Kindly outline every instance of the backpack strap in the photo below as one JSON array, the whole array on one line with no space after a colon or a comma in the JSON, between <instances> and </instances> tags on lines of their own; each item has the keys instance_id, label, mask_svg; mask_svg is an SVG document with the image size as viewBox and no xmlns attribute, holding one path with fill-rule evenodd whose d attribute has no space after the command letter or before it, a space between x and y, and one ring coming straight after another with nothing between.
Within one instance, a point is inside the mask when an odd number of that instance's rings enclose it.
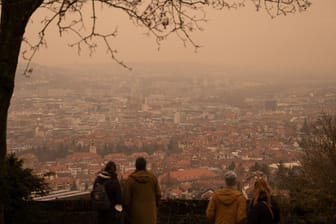
<instances>
[{"instance_id":1,"label":"backpack strap","mask_svg":"<svg viewBox=\"0 0 336 224\"><path fill-rule=\"evenodd\" d=\"M272 217L272 220L274 220L274 215L272 210L270 206L264 201L261 202L268 208L268 209Z\"/></svg>"}]
</instances>

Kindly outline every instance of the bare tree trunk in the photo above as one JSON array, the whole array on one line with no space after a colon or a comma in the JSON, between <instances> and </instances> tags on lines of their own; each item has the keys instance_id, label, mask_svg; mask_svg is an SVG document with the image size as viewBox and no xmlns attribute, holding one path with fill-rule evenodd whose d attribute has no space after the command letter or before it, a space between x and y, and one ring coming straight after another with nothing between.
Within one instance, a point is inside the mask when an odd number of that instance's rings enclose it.
<instances>
[{"instance_id":1,"label":"bare tree trunk","mask_svg":"<svg viewBox=\"0 0 336 224\"><path fill-rule=\"evenodd\" d=\"M1 13L0 36L0 178L4 178L4 163L7 151L6 137L8 110L10 105L10 101L14 90L14 83L20 49L23 36L28 21L33 12L42 4L43 0L1 0ZM0 200L0 224L4 224L4 202Z\"/></svg>"}]
</instances>

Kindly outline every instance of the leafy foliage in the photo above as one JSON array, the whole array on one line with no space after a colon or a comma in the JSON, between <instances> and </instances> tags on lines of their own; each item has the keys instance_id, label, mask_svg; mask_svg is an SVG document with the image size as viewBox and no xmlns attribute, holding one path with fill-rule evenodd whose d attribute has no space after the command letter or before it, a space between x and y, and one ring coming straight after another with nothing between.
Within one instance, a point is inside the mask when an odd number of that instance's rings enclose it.
<instances>
[{"instance_id":1,"label":"leafy foliage","mask_svg":"<svg viewBox=\"0 0 336 224\"><path fill-rule=\"evenodd\" d=\"M47 184L43 178L38 177L32 173L32 169L23 168L23 160L18 159L14 154L8 154L5 161L4 172L4 176L0 180L0 194L1 202L5 204L5 208L6 218L9 223L11 218L13 217L17 208L21 207L24 201L31 200L32 193L39 195L45 195L49 189Z\"/></svg>"},{"instance_id":2,"label":"leafy foliage","mask_svg":"<svg viewBox=\"0 0 336 224\"><path fill-rule=\"evenodd\" d=\"M254 165L250 167L250 171L255 172L255 171L259 171L263 172L264 175L268 176L270 172L269 169L268 165L265 163L261 163L261 164L257 162L256 161Z\"/></svg>"}]
</instances>

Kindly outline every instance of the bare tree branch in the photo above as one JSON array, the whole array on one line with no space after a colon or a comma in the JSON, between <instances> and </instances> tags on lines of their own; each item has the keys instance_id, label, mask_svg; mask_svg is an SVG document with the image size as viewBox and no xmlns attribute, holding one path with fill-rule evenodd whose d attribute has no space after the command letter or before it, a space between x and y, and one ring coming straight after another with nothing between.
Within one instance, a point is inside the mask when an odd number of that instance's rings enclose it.
<instances>
[{"instance_id":1,"label":"bare tree branch","mask_svg":"<svg viewBox=\"0 0 336 224\"><path fill-rule=\"evenodd\" d=\"M51 11L51 17L42 19L43 26L39 34L39 41L33 45L24 38L24 43L28 44L30 51L23 51L24 59L28 61L24 71L26 75L31 71L30 64L37 51L42 47L46 47L45 32L52 23L56 23L60 36L64 33L75 35L76 39L68 46L77 48L78 55L84 47L88 49L90 56L94 53L98 45L99 41L104 44L108 53L113 60L125 68L130 69L127 65L118 58L116 49L111 45L111 38L117 37L117 30L115 27L112 32L104 34L96 30L98 17L96 8L96 4L100 3L103 8L113 9L125 13L134 24L147 30L147 34L154 36L159 47L162 41L174 34L181 40L185 47L189 44L197 50L200 46L195 43L191 35L193 31L202 31L201 24L206 23L206 8L209 7L216 9L236 9L246 6L246 0L51 0L43 2L42 7ZM271 18L281 15L285 15L306 10L311 4L309 0L250 0L254 5L257 11L264 8ZM86 19L89 16L83 14L82 9L85 4L90 5L91 14L88 32L85 28Z\"/></svg>"}]
</instances>

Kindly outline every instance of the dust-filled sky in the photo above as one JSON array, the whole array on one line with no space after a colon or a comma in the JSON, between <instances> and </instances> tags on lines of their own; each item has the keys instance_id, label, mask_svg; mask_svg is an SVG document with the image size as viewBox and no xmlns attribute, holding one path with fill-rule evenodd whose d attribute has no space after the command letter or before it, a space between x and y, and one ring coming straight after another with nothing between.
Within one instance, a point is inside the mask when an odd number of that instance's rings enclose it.
<instances>
[{"instance_id":1,"label":"dust-filled sky","mask_svg":"<svg viewBox=\"0 0 336 224\"><path fill-rule=\"evenodd\" d=\"M173 36L162 43L159 51L154 38L144 35L145 30L135 26L124 16L115 16L104 20L104 27L108 25L113 29L118 26L118 36L111 42L118 51L118 57L131 66L135 62L143 62L147 64L158 62L181 63L191 64L195 63L207 66L215 65L236 67L246 71L255 70L275 70L285 73L290 71L318 73L332 73L336 75L336 0L314 0L312 5L306 12L277 17L273 20L263 11L257 12L251 3L242 9L236 10L209 11L207 15L208 22L202 25L205 31L192 33L194 41L203 46L195 53L193 46L184 47L182 42ZM51 30L47 37L48 48L39 51L33 62L46 65L65 65L84 66L88 64L112 63L104 49L100 49L90 58L84 50L79 57L76 50L68 47L69 38L60 39L56 32ZM44 13L37 11L27 29L27 37L33 37L34 26Z\"/></svg>"}]
</instances>

